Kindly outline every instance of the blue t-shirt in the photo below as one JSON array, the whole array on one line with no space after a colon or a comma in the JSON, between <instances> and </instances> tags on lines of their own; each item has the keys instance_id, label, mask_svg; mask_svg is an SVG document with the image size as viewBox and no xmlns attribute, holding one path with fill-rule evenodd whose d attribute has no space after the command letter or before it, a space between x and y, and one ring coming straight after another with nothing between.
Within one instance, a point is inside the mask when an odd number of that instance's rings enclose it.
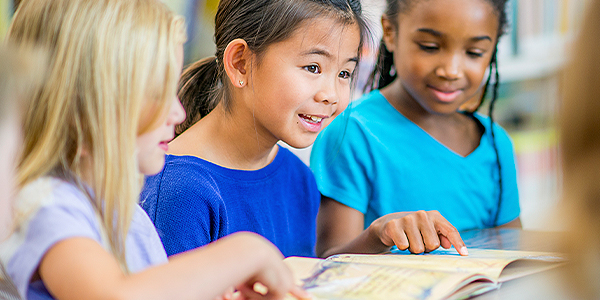
<instances>
[{"instance_id":1,"label":"blue t-shirt","mask_svg":"<svg viewBox=\"0 0 600 300\"><path fill-rule=\"evenodd\" d=\"M262 235L278 247L284 256L315 256L316 222L320 196L314 177L309 168L287 149L280 147L276 156L270 164L260 170L250 171L230 169L222 167L194 156L181 156L167 155L164 170L155 176L148 177L141 196L142 205L157 228L168 255L172 255L202 246L234 232L249 231Z\"/></svg>"},{"instance_id":2,"label":"blue t-shirt","mask_svg":"<svg viewBox=\"0 0 600 300\"><path fill-rule=\"evenodd\" d=\"M53 299L41 280L30 282L42 259L48 250L57 243L66 239L78 237L88 238L96 241L106 249L110 249L106 235L100 222L99 216L85 194L73 184L51 177L43 177L26 185L18 194L15 203L16 216L26 216L19 220L19 226L0 246L0 257L6 269L6 273L10 276L23 299ZM136 205L133 217L126 240L126 259L129 270L133 273L139 272L151 266L166 263L167 257L163 247L154 227L148 217L140 207Z\"/></svg>"},{"instance_id":3,"label":"blue t-shirt","mask_svg":"<svg viewBox=\"0 0 600 300\"><path fill-rule=\"evenodd\" d=\"M485 129L478 147L464 158L445 146L399 112L376 90L353 103L352 107L338 117L319 135L312 149L310 165L315 174L318 186L322 194L365 214L365 228L377 218L390 213L405 211L437 210L459 230L492 227L498 206L499 196L498 166L491 135L489 118L478 114L472 115ZM494 132L501 162L503 190L498 224L504 224L517 218L520 213L514 156L512 143L506 132L494 123Z\"/></svg>"}]
</instances>

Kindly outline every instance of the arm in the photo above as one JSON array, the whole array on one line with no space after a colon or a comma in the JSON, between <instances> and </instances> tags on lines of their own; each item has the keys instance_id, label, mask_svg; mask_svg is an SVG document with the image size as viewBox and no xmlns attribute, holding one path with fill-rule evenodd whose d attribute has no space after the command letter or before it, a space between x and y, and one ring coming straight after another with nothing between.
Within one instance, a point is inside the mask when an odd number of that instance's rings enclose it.
<instances>
[{"instance_id":1,"label":"arm","mask_svg":"<svg viewBox=\"0 0 600 300\"><path fill-rule=\"evenodd\" d=\"M439 247L449 248L453 245L461 255L468 255L467 249L457 230L444 218L436 211L403 212L390 214L379 218L372 223L368 228L364 230L364 215L360 212L323 195L317 219L317 256L324 257L341 253L378 253L389 250L391 246L395 245L402 250L408 249L413 253L431 252Z\"/></svg>"},{"instance_id":2,"label":"arm","mask_svg":"<svg viewBox=\"0 0 600 300\"><path fill-rule=\"evenodd\" d=\"M169 263L151 268L136 274L125 275L112 255L104 250L97 242L87 238L70 238L57 243L45 254L38 268L39 275L50 292L58 299L212 299L222 294L231 286L236 286L244 295L253 299L281 299L289 292L299 298L307 296L305 292L294 286L291 273L284 264L280 252L263 238L251 233L237 233L201 248L183 253L172 257ZM258 281L269 289L264 297L253 291L252 287Z\"/></svg>"}]
</instances>

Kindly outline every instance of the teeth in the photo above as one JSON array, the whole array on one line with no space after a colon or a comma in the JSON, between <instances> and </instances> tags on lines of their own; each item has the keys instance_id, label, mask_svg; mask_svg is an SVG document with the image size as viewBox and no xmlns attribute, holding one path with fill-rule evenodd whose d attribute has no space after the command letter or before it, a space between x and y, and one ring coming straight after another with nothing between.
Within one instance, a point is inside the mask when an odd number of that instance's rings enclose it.
<instances>
[{"instance_id":1,"label":"teeth","mask_svg":"<svg viewBox=\"0 0 600 300\"><path fill-rule=\"evenodd\" d=\"M321 122L323 118L321 117L309 115L303 114L302 116L305 120L310 122L313 123L317 123Z\"/></svg>"}]
</instances>

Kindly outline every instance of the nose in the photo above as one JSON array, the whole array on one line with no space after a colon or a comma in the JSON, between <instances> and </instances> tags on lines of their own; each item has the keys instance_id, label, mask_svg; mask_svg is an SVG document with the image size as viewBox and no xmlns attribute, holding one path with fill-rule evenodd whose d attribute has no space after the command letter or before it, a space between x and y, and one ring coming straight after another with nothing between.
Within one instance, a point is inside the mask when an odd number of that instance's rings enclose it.
<instances>
[{"instance_id":1,"label":"nose","mask_svg":"<svg viewBox=\"0 0 600 300\"><path fill-rule=\"evenodd\" d=\"M178 97L174 97L171 106L168 118L168 121L167 119L169 125L177 125L183 122L186 118L185 111Z\"/></svg>"},{"instance_id":2,"label":"nose","mask_svg":"<svg viewBox=\"0 0 600 300\"><path fill-rule=\"evenodd\" d=\"M338 90L337 91L337 86L334 80L328 80L328 82L324 82L321 86L319 90L315 95L315 101L324 103L325 104L337 104L339 99Z\"/></svg>"},{"instance_id":3,"label":"nose","mask_svg":"<svg viewBox=\"0 0 600 300\"><path fill-rule=\"evenodd\" d=\"M438 67L435 72L438 77L443 78L447 80L455 80L460 79L463 75L462 57L458 54L453 54L445 58Z\"/></svg>"}]
</instances>

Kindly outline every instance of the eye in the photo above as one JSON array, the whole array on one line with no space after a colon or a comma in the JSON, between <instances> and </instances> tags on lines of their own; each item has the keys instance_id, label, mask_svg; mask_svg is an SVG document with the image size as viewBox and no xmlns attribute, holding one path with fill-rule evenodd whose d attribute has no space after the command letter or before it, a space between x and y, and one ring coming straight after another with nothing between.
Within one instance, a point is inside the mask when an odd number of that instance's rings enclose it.
<instances>
[{"instance_id":1,"label":"eye","mask_svg":"<svg viewBox=\"0 0 600 300\"><path fill-rule=\"evenodd\" d=\"M321 72L320 67L317 65L313 64L313 65L304 66L303 68L307 71L314 74L320 74Z\"/></svg>"},{"instance_id":2,"label":"eye","mask_svg":"<svg viewBox=\"0 0 600 300\"><path fill-rule=\"evenodd\" d=\"M338 77L344 79L350 79L352 77L352 73L346 70L344 70L339 73Z\"/></svg>"},{"instance_id":3,"label":"eye","mask_svg":"<svg viewBox=\"0 0 600 300\"><path fill-rule=\"evenodd\" d=\"M480 51L473 50L469 50L468 52L467 50L467 55L471 56L472 57L477 58L482 57L484 53Z\"/></svg>"},{"instance_id":4,"label":"eye","mask_svg":"<svg viewBox=\"0 0 600 300\"><path fill-rule=\"evenodd\" d=\"M439 50L439 46L435 44L420 44L419 42L418 47L419 45L420 49L426 52L431 53L436 51Z\"/></svg>"}]
</instances>

